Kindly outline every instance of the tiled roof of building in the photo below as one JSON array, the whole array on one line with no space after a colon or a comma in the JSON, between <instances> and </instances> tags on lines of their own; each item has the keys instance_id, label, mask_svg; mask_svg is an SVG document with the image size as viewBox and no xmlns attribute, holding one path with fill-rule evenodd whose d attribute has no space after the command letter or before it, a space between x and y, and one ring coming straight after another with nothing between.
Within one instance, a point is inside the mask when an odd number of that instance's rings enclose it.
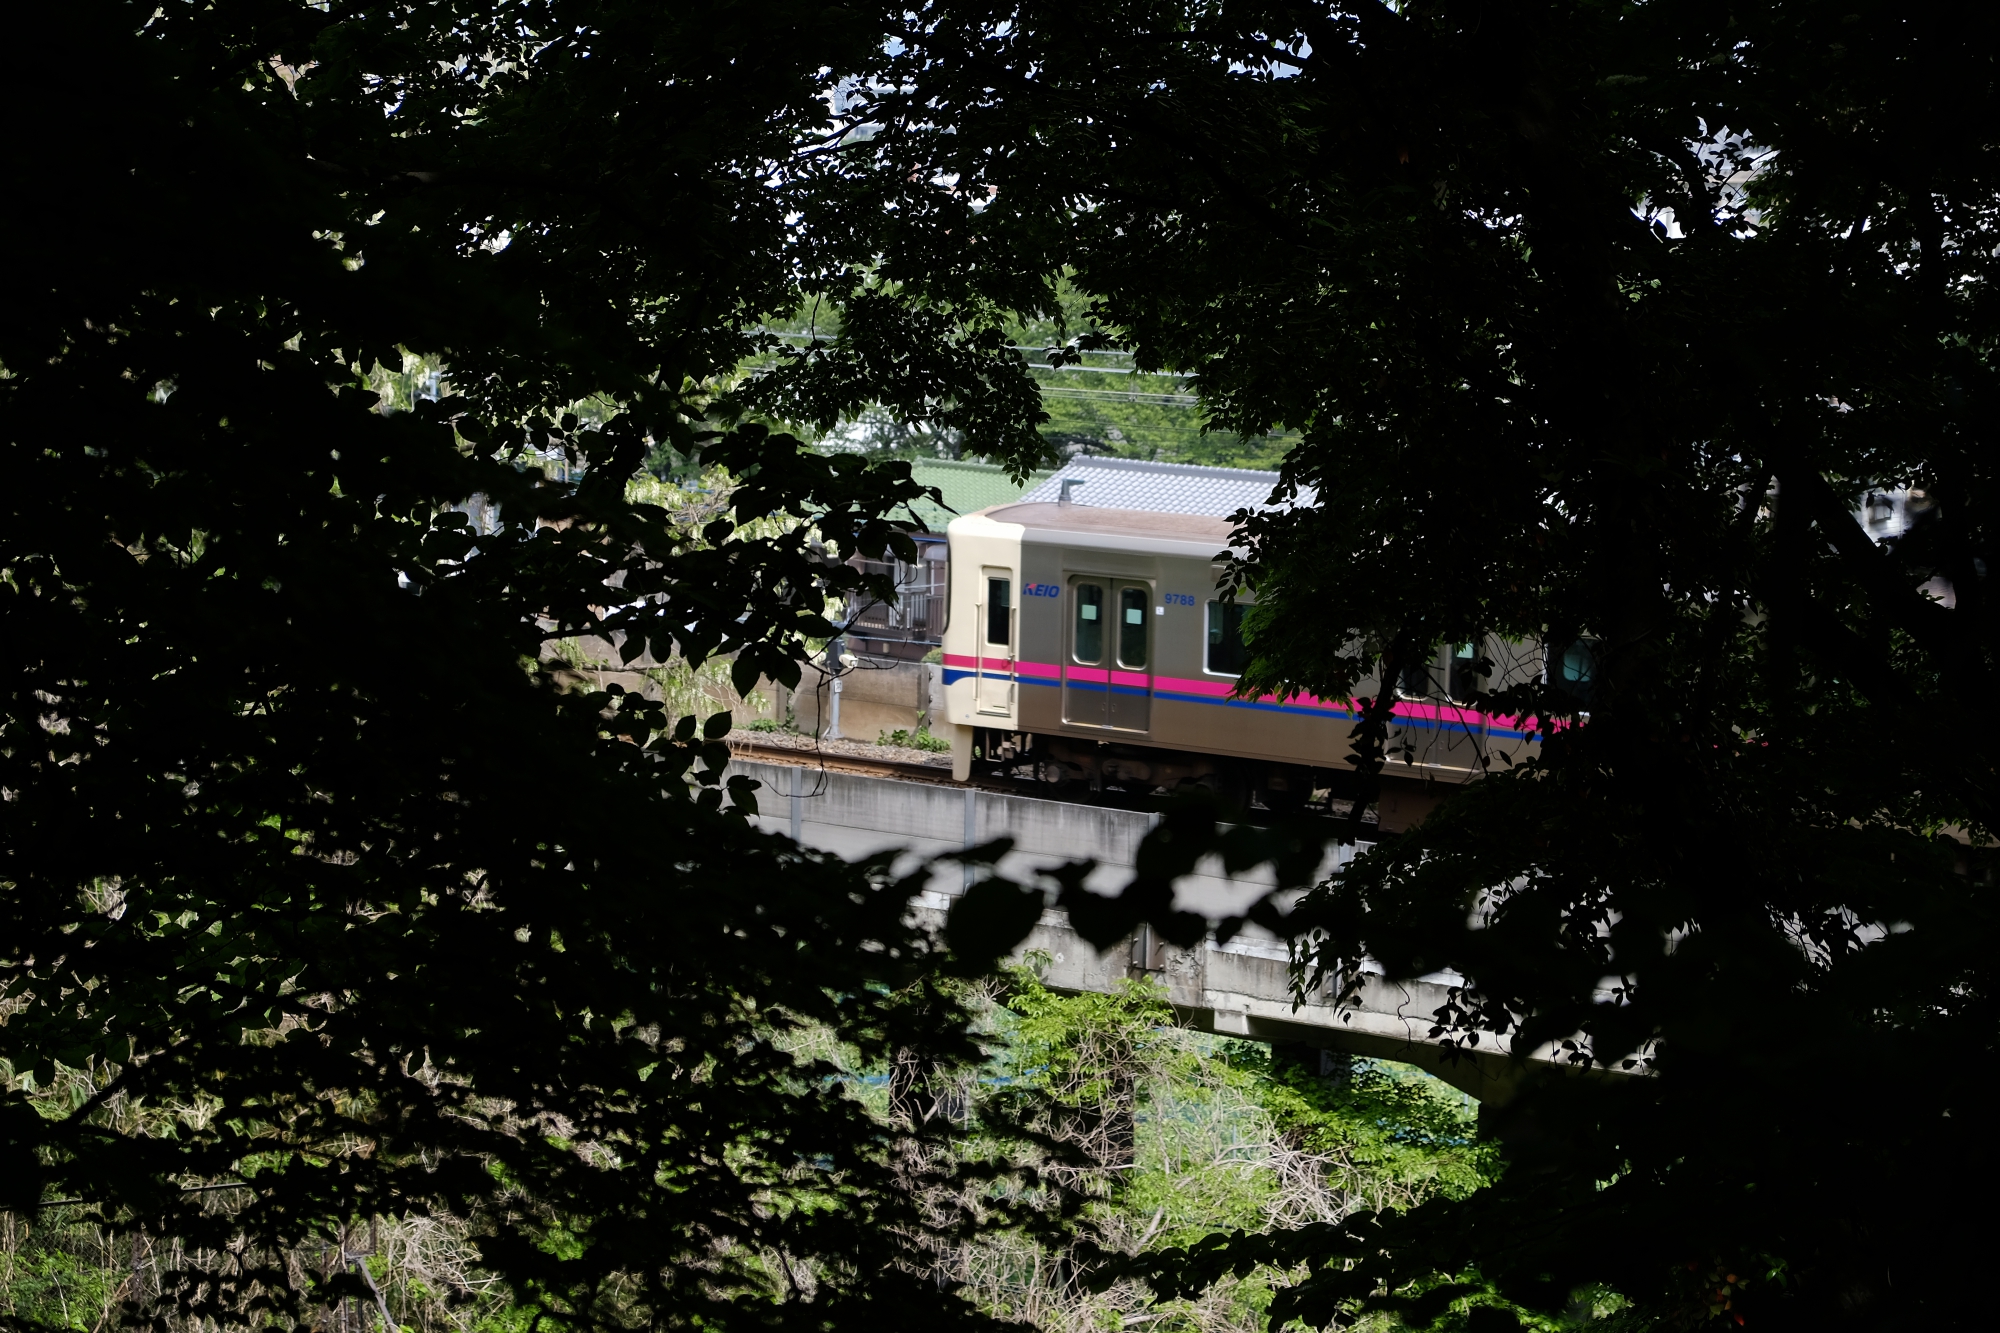
<instances>
[{"instance_id":1,"label":"tiled roof of building","mask_svg":"<svg viewBox=\"0 0 2000 1333\"><path fill-rule=\"evenodd\" d=\"M927 532L943 533L951 518L1019 499L1024 491L1053 475L1046 471L1031 473L1025 483L1015 483L1001 466L979 462L938 459L919 459L911 462L912 476L920 484L937 488L945 501L943 507L929 501L921 501L911 506Z\"/></svg>"},{"instance_id":2,"label":"tiled roof of building","mask_svg":"<svg viewBox=\"0 0 2000 1333\"><path fill-rule=\"evenodd\" d=\"M1280 479L1278 473L1243 469L1175 464L1102 457L1078 457L1022 497L1024 503L1059 501L1064 480L1078 481L1071 494L1072 503L1089 507L1225 517L1245 508L1271 508L1271 494ZM1298 503L1312 505L1315 496L1303 490Z\"/></svg>"}]
</instances>

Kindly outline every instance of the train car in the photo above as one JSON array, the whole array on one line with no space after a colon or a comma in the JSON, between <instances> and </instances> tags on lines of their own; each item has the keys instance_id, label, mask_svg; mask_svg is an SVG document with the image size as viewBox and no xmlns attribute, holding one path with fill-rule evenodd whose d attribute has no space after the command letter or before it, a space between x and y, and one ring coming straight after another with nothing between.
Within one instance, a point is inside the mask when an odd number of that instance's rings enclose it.
<instances>
[{"instance_id":1,"label":"train car","mask_svg":"<svg viewBox=\"0 0 2000 1333\"><path fill-rule=\"evenodd\" d=\"M949 525L948 615L942 651L947 717L954 727L954 770L961 781L977 769L1011 771L1049 784L1154 791L1195 783L1278 810L1296 809L1320 789L1339 797L1354 775L1346 759L1356 716L1349 701L1296 696L1235 697L1245 655L1240 632L1243 607L1218 595L1219 560L1233 527L1222 515L1075 503L1060 472L1054 481L1018 501L954 519ZM1482 684L1470 674L1483 656L1505 677L1541 669L1538 651L1531 662L1495 644L1451 646L1401 682L1391 732L1391 780L1462 782L1478 775L1497 753L1518 759L1533 740L1516 724L1460 703ZM1214 475L1229 470L1185 468L1169 472ZM1099 473L1116 460L1091 460Z\"/></svg>"}]
</instances>

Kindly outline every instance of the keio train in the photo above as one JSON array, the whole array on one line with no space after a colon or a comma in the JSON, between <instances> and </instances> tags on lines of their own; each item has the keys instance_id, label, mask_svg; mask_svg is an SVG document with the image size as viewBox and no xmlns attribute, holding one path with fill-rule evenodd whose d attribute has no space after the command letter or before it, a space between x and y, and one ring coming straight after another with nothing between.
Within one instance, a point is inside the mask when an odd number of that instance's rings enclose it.
<instances>
[{"instance_id":1,"label":"keio train","mask_svg":"<svg viewBox=\"0 0 2000 1333\"><path fill-rule=\"evenodd\" d=\"M1245 657L1240 628L1244 606L1218 596L1218 556L1229 544L1232 524L1216 513L1163 512L1073 501L1065 473L1023 500L955 518L949 525L949 611L942 648L947 716L953 727L955 775L962 781L974 771L1012 771L1050 785L1154 791L1196 782L1279 811L1299 808L1319 789L1339 797L1353 776L1346 761L1355 714L1346 701L1307 696L1232 698ZM1498 643L1445 646L1428 669L1407 672L1394 707L1389 776L1395 786L1468 781L1501 752L1517 760L1534 741L1515 719L1491 716L1463 703L1476 686L1471 673L1481 656L1495 664L1485 690L1543 668L1539 649ZM1192 485L1231 470L1125 464ZM1557 666L1587 686L1590 663L1582 657ZM1113 461L1091 460L1099 473Z\"/></svg>"}]
</instances>

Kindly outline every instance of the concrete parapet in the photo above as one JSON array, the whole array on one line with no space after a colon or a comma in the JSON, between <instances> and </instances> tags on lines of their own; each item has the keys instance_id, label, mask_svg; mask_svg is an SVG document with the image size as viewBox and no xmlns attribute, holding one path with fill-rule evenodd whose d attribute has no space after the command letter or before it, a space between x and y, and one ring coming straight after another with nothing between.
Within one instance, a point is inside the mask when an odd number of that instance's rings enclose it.
<instances>
[{"instance_id":1,"label":"concrete parapet","mask_svg":"<svg viewBox=\"0 0 2000 1333\"><path fill-rule=\"evenodd\" d=\"M1485 1101L1505 1101L1518 1083L1519 1065L1503 1053L1447 1051L1431 1034L1433 1013L1446 1001L1453 977L1401 981L1365 976L1355 1004L1337 1007L1326 994L1296 996L1287 943L1252 926L1225 944L1212 938L1189 950L1164 944L1143 929L1138 937L1100 952L1072 928L1063 912L1050 910L1015 954L1018 959L1034 951L1049 958L1043 979L1057 990L1103 992L1130 978L1145 978L1162 987L1177 1011L1196 1027L1255 1040L1294 1042L1419 1065ZM851 860L890 852L894 873L907 875L923 863L1007 836L1016 840L998 870L1019 880L1070 861L1095 860L1087 887L1114 893L1130 880L1139 843L1155 822L1150 814L940 784L897 781L789 764L740 761L731 766L760 782L758 826ZM1234 878L1210 862L1176 883L1175 906L1213 918L1238 914L1272 887L1269 869ZM919 918L939 926L965 882L963 870L949 865L934 873L918 901ZM1321 867L1324 874L1348 854L1345 848Z\"/></svg>"},{"instance_id":2,"label":"concrete parapet","mask_svg":"<svg viewBox=\"0 0 2000 1333\"><path fill-rule=\"evenodd\" d=\"M1152 814L961 787L898 781L823 770L812 766L739 761L732 767L764 784L772 798L760 797L760 825L788 833L795 804L800 841L851 860L889 850L898 851L897 873L907 873L922 860L1011 836L1015 847L999 862L1000 873L1022 879L1076 860L1098 863L1085 885L1101 892L1117 892L1129 881L1140 842L1156 821ZM1275 886L1268 867L1237 878L1226 875L1216 859L1177 883L1176 905L1212 918L1239 914ZM932 884L934 892L956 892L950 873L941 873ZM1345 852L1330 853L1324 869L1330 871Z\"/></svg>"}]
</instances>

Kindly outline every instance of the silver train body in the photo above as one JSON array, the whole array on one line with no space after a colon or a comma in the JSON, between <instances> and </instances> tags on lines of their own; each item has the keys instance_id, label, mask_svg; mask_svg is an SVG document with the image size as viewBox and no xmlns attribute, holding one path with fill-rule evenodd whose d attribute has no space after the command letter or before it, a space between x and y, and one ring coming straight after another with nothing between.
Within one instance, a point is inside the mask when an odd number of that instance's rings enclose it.
<instances>
[{"instance_id":1,"label":"silver train body","mask_svg":"<svg viewBox=\"0 0 2000 1333\"><path fill-rule=\"evenodd\" d=\"M955 768L961 781L977 766L1031 773L1042 782L1151 791L1195 782L1278 809L1296 808L1318 787L1340 797L1354 773L1347 760L1355 715L1351 702L1307 696L1235 698L1242 651L1238 634L1241 611L1217 597L1218 561L1232 530L1226 519L1058 503L1015 503L960 517L949 524L949 614L942 642L947 716L954 726ZM1496 643L1445 648L1428 670L1407 675L1394 708L1389 779L1380 807L1384 830L1412 822L1431 806L1420 789L1476 778L1499 753L1518 760L1535 741L1515 719L1491 716L1455 701L1472 693L1469 671L1482 656L1497 665L1486 689L1542 669L1541 653Z\"/></svg>"}]
</instances>

